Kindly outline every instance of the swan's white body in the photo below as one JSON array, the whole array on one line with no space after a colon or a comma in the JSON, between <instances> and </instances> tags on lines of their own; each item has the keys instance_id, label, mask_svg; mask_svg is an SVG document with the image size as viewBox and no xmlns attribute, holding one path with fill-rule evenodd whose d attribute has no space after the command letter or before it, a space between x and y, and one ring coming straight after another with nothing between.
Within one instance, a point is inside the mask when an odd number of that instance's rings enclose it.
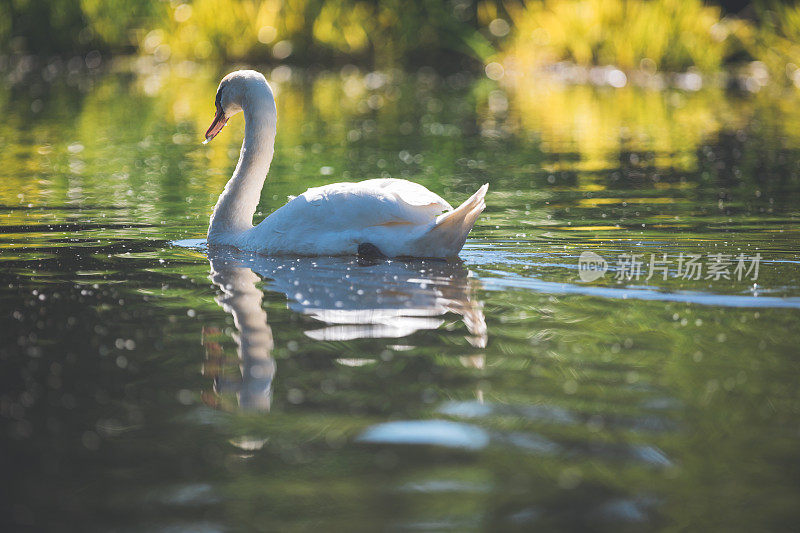
<instances>
[{"instance_id":1,"label":"swan's white body","mask_svg":"<svg viewBox=\"0 0 800 533\"><path fill-rule=\"evenodd\" d=\"M245 136L236 170L214 208L208 232L208 243L212 245L230 245L240 249L271 255L289 254L302 255L356 255L360 245L371 244L388 257L406 256L411 257L447 258L457 256L475 222L485 206L486 184L455 210L443 199L421 185L398 179L375 179L354 183L337 183L310 189L291 200L254 227L252 221L274 152L277 116L272 91L264 77L255 71L238 71L224 77L217 94L217 117L206 135L209 141L222 128L229 117L241 110L245 116Z\"/></svg>"}]
</instances>

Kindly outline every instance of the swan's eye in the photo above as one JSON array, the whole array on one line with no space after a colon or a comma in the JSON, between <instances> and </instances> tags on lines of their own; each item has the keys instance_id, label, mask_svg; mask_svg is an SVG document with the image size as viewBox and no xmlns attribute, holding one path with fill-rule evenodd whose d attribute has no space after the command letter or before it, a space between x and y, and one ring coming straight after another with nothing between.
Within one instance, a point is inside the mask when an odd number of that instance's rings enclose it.
<instances>
[{"instance_id":1,"label":"swan's eye","mask_svg":"<svg viewBox=\"0 0 800 533\"><path fill-rule=\"evenodd\" d=\"M222 109L222 101L221 103L223 88L225 87L220 86L216 94L215 101L215 105L217 109Z\"/></svg>"}]
</instances>

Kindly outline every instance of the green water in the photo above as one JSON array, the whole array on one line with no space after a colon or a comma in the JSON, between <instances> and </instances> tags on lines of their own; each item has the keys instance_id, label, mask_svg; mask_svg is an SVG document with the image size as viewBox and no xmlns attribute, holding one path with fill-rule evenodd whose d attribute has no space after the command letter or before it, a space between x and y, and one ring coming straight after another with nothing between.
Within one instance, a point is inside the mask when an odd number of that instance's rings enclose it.
<instances>
[{"instance_id":1,"label":"green water","mask_svg":"<svg viewBox=\"0 0 800 533\"><path fill-rule=\"evenodd\" d=\"M279 259L206 248L203 240L210 210L235 164L243 129L240 116L208 147L198 143L213 114L214 89L220 74L183 66L134 73L124 68L90 76L80 72L2 73L11 81L0 88L0 313L0 407L7 530L241 531L510 530L784 530L797 525L800 493L800 358L800 229L800 99L794 92L747 95L575 87L523 79L503 84L462 74L331 72L267 71L276 88L279 114L278 148L260 208L261 217L311 185L386 176L414 179L457 204L488 181L487 206L458 262L361 262L347 258ZM586 251L604 258L609 270L596 281L582 281L578 258ZM697 280L679 260L694 254L704 269ZM633 253L643 263L638 277L624 263Z\"/></svg>"}]
</instances>

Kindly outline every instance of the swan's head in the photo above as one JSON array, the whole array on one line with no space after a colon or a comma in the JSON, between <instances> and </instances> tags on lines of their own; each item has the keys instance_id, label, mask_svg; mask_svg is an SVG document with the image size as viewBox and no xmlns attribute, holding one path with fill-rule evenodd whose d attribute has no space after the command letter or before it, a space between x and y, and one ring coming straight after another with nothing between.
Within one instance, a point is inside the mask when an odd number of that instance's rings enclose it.
<instances>
[{"instance_id":1,"label":"swan's head","mask_svg":"<svg viewBox=\"0 0 800 533\"><path fill-rule=\"evenodd\" d=\"M251 105L263 108L267 113L275 114L275 104L272 90L265 78L261 73L251 70L239 70L226 75L220 83L216 94L215 103L216 110L213 122L206 132L204 144L212 140L223 128L231 117Z\"/></svg>"}]
</instances>

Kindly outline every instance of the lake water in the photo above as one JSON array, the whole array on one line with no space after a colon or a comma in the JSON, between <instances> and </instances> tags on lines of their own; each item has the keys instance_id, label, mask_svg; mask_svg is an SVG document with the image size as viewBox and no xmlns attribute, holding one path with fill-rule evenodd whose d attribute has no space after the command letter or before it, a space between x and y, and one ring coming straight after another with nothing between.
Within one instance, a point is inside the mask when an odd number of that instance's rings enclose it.
<instances>
[{"instance_id":1,"label":"lake water","mask_svg":"<svg viewBox=\"0 0 800 533\"><path fill-rule=\"evenodd\" d=\"M203 240L211 208L235 165L244 125L240 115L207 147L198 143L212 118L215 87L221 74L186 65L117 67L95 74L55 66L29 72L7 71L0 92L0 260L2 469L10 524L62 530L180 531L421 530L781 530L797 526L800 473L800 96L766 88L757 95L572 86L509 74L499 82L461 74L336 72L267 71L278 97L279 131L276 155L257 219L312 185L385 176L413 179L457 204L488 181L487 205L457 262L359 262L350 258L280 259L207 248Z\"/></svg>"}]
</instances>

